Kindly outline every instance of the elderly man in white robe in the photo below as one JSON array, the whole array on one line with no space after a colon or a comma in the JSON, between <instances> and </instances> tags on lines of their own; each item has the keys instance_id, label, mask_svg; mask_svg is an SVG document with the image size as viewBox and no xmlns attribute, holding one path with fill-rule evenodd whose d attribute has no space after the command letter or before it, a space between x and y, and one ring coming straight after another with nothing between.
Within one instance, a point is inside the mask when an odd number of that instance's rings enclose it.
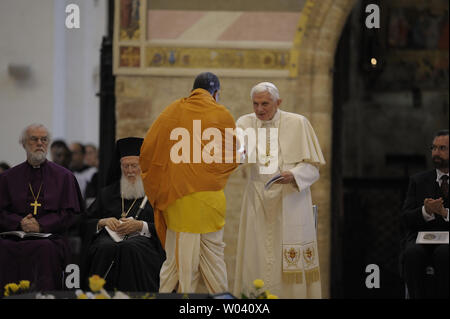
<instances>
[{"instance_id":1,"label":"elderly man in white robe","mask_svg":"<svg viewBox=\"0 0 450 319\"><path fill-rule=\"evenodd\" d=\"M276 86L268 82L262 82L253 87L250 94L253 102L254 113L244 115L238 119L236 126L247 133L249 129L256 131L256 143L250 143L249 135L241 140L244 144L246 159L250 172L243 199L238 240L234 288L233 293L238 296L251 290L254 279L263 279L266 289L280 298L321 298L321 285L316 232L313 213L310 186L319 179L319 166L325 163L316 135L310 123L304 116L280 110L281 100ZM267 188L265 184L276 175L280 175L280 179Z\"/></svg>"}]
</instances>

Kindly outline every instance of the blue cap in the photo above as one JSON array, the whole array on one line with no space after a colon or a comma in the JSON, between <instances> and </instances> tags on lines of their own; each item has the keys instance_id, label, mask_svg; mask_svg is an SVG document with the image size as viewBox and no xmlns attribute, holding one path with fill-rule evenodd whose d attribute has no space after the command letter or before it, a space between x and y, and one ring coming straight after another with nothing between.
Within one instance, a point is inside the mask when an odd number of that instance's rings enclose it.
<instances>
[{"instance_id":1,"label":"blue cap","mask_svg":"<svg viewBox=\"0 0 450 319\"><path fill-rule=\"evenodd\" d=\"M218 77L214 74L210 72L206 72L199 74L194 81L193 90L200 88L207 90L211 95L215 92L219 90L220 90L220 83Z\"/></svg>"}]
</instances>

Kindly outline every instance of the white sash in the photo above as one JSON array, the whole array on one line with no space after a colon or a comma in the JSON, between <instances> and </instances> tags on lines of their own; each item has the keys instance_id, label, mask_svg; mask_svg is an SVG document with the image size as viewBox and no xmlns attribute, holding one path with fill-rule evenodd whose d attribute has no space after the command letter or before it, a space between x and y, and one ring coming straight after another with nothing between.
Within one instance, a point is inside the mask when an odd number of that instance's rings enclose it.
<instances>
[{"instance_id":1,"label":"white sash","mask_svg":"<svg viewBox=\"0 0 450 319\"><path fill-rule=\"evenodd\" d=\"M283 194L283 243L282 247L283 263L283 273L285 278L292 280L295 278L296 283L304 283L303 278L305 278L307 284L320 280L319 262L316 237L316 233L311 198L309 188L298 192L291 192L288 194Z\"/></svg>"}]
</instances>

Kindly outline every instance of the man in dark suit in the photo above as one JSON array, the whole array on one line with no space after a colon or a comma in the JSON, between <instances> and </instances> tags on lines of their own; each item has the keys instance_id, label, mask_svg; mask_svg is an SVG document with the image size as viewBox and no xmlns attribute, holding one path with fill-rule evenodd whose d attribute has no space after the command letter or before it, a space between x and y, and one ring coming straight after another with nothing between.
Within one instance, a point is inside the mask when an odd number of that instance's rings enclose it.
<instances>
[{"instance_id":1,"label":"man in dark suit","mask_svg":"<svg viewBox=\"0 0 450 319\"><path fill-rule=\"evenodd\" d=\"M417 232L424 231L449 231L449 210L448 202L449 193L448 189L449 163L449 130L441 130L435 136L431 148L433 165L435 169L413 175L410 179L407 195L402 210L402 220L406 230L406 235L403 241L402 263L405 281L411 298L423 298L427 297L448 298L449 294L449 280L448 276L449 264L449 244L416 244ZM433 265L435 272L436 286L433 290L436 296L426 296L425 291L425 270L428 265Z\"/></svg>"}]
</instances>

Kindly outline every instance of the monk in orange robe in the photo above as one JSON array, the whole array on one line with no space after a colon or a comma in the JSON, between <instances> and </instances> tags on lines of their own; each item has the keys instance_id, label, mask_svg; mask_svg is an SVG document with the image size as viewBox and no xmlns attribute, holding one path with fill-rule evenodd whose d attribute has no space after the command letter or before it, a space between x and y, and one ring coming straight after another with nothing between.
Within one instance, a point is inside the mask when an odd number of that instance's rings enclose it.
<instances>
[{"instance_id":1,"label":"monk in orange robe","mask_svg":"<svg viewBox=\"0 0 450 319\"><path fill-rule=\"evenodd\" d=\"M162 244L165 248L167 257L160 272L160 292L195 293L201 275L206 287L211 294L228 291L226 267L224 257L223 227L225 223L226 199L223 191L229 176L238 165L236 154L235 122L229 111L222 105L218 104L220 82L216 75L206 71L196 77L192 91L188 97L177 100L165 108L147 132L141 149L140 162L146 194L154 210L155 226Z\"/></svg>"}]
</instances>

